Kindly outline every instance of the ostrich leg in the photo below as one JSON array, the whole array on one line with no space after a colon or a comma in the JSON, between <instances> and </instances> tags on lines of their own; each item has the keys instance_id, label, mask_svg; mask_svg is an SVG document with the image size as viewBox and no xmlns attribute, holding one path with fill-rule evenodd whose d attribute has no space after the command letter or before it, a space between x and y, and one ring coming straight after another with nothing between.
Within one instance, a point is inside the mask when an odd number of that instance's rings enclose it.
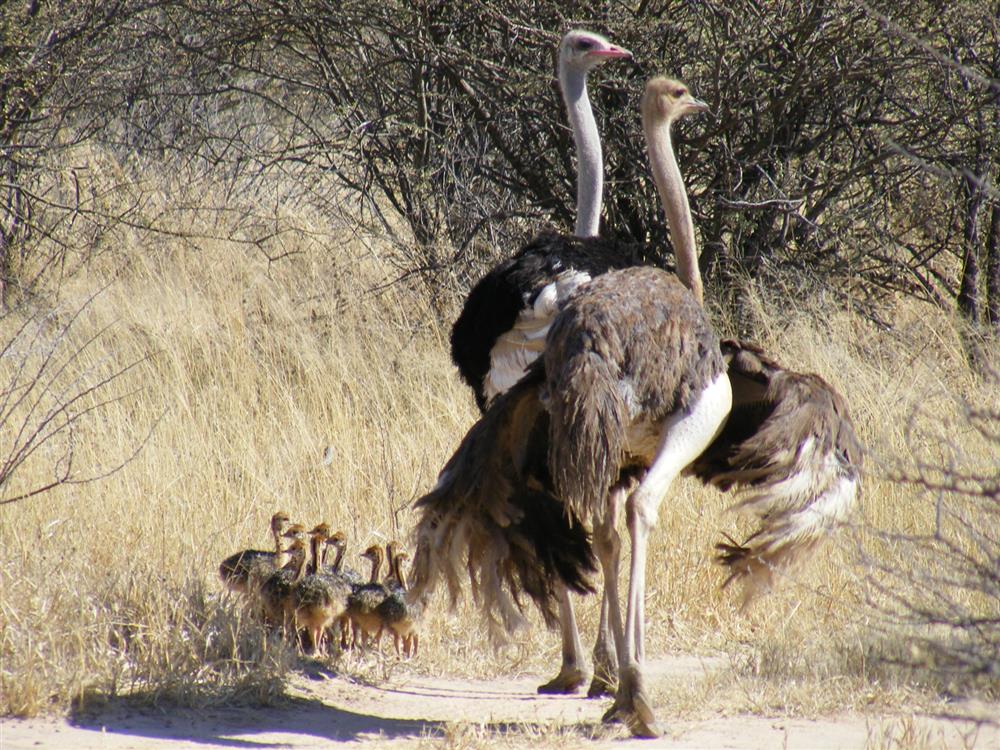
<instances>
[{"instance_id":1,"label":"ostrich leg","mask_svg":"<svg viewBox=\"0 0 1000 750\"><path fill-rule=\"evenodd\" d=\"M664 420L660 430L661 438L656 454L648 471L627 501L626 512L632 548L632 556L625 627L619 655L620 665L619 685L614 704L604 717L606 721L621 717L637 737L656 738L661 734L644 685L644 618L645 574L649 535L656 523L659 508L671 484L681 471L703 452L723 426L732 404L732 393L728 376L723 372L704 389L690 411L674 414Z\"/></svg>"},{"instance_id":2,"label":"ostrich leg","mask_svg":"<svg viewBox=\"0 0 1000 750\"><path fill-rule=\"evenodd\" d=\"M618 656L621 647L616 641L615 633L622 633L622 621L618 588L621 542L617 527L617 522L627 489L623 487L616 487L609 492L608 504L602 513L596 513L593 523L595 552L601 564L604 582L599 628L593 654L594 672L587 697L599 697L605 695L614 695L618 680Z\"/></svg>"},{"instance_id":3,"label":"ostrich leg","mask_svg":"<svg viewBox=\"0 0 1000 750\"><path fill-rule=\"evenodd\" d=\"M587 673L582 658L583 649L569 592L560 582L558 586L559 594L559 615L562 644L562 666L557 676L548 682L538 687L538 692L544 694L567 694L576 693L587 680Z\"/></svg>"}]
</instances>

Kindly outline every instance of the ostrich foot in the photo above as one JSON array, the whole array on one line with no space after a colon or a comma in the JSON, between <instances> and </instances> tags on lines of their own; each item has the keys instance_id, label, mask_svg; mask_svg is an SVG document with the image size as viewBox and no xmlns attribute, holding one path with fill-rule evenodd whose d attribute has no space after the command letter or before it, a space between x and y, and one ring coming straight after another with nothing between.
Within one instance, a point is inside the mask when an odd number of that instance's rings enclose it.
<instances>
[{"instance_id":1,"label":"ostrich foot","mask_svg":"<svg viewBox=\"0 0 1000 750\"><path fill-rule=\"evenodd\" d=\"M608 653L607 649L602 647L603 644L599 644L594 653L594 674L587 693L587 698L593 698L615 695L618 679L617 658Z\"/></svg>"},{"instance_id":2,"label":"ostrich foot","mask_svg":"<svg viewBox=\"0 0 1000 750\"><path fill-rule=\"evenodd\" d=\"M613 723L617 721L624 721L634 736L640 738L659 738L662 734L655 717L651 704L643 688L641 674L635 665L623 670L615 700L613 704L601 719L605 723Z\"/></svg>"},{"instance_id":3,"label":"ostrich foot","mask_svg":"<svg viewBox=\"0 0 1000 750\"><path fill-rule=\"evenodd\" d=\"M573 694L580 690L587 679L587 675L585 671L577 667L568 666L564 664L559 673L555 678L537 688L537 692L541 694Z\"/></svg>"},{"instance_id":4,"label":"ostrich foot","mask_svg":"<svg viewBox=\"0 0 1000 750\"><path fill-rule=\"evenodd\" d=\"M615 690L617 682L616 677L595 672L587 692L587 698L596 698L615 695Z\"/></svg>"}]
</instances>

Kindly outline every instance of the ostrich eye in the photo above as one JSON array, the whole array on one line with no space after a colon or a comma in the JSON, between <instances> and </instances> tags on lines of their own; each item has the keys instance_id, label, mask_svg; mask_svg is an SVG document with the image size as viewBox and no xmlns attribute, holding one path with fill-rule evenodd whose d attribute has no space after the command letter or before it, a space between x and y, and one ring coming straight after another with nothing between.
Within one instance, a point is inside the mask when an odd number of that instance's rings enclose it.
<instances>
[{"instance_id":1,"label":"ostrich eye","mask_svg":"<svg viewBox=\"0 0 1000 750\"><path fill-rule=\"evenodd\" d=\"M576 46L580 50L586 50L590 49L594 47L594 41L586 39L581 39L583 40L578 41Z\"/></svg>"},{"instance_id":2,"label":"ostrich eye","mask_svg":"<svg viewBox=\"0 0 1000 750\"><path fill-rule=\"evenodd\" d=\"M687 90L682 88L678 88L680 89L676 89L673 93L673 96L679 98L687 94Z\"/></svg>"}]
</instances>

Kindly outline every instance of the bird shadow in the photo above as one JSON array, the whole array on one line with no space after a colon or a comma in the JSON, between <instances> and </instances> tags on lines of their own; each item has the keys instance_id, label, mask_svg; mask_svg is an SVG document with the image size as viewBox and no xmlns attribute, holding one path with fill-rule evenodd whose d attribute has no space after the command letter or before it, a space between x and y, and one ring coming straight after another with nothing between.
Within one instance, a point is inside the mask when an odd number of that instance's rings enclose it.
<instances>
[{"instance_id":1,"label":"bird shadow","mask_svg":"<svg viewBox=\"0 0 1000 750\"><path fill-rule=\"evenodd\" d=\"M389 739L441 736L444 731L444 722L430 720L389 718L335 706L314 698L286 697L272 705L258 706L231 706L199 708L151 706L143 696L106 699L99 708L90 708L72 712L68 722L76 728L101 733L238 748L288 747L287 735L305 735L332 742L362 741L381 737Z\"/></svg>"},{"instance_id":2,"label":"bird shadow","mask_svg":"<svg viewBox=\"0 0 1000 750\"><path fill-rule=\"evenodd\" d=\"M312 697L286 696L269 705L234 705L197 708L158 704L152 696L139 693L128 696L104 697L79 703L71 712L67 722L74 728L101 734L237 748L289 747L288 736L312 737L319 741L356 742L401 739L438 738L447 736L453 724L474 724L488 736L502 737L508 734L539 732L552 727L548 722L483 721L467 716L453 721L425 718L394 718L344 707ZM438 687L431 690L380 688L387 692L446 701L451 698L490 700L529 700L532 696L481 690ZM571 722L562 728L592 735L600 730L599 725L586 722ZM316 665L302 676L319 681L336 674Z\"/></svg>"}]
</instances>

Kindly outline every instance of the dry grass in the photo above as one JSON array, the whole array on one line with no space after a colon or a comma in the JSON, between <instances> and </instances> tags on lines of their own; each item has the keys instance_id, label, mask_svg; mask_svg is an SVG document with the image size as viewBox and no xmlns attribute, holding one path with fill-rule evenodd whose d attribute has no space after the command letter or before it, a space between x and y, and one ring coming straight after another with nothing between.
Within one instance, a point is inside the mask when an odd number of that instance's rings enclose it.
<instances>
[{"instance_id":1,"label":"dry grass","mask_svg":"<svg viewBox=\"0 0 1000 750\"><path fill-rule=\"evenodd\" d=\"M74 449L79 467L109 467L153 433L133 462L103 481L74 485L1 508L0 713L29 716L116 694L189 704L275 700L297 657L254 625L236 600L223 595L215 573L219 560L238 549L265 544L268 517L280 508L308 524L323 520L347 533L357 553L371 540L406 537L411 520L404 505L427 489L477 412L448 359L446 326L419 287L398 284L371 292L394 274L384 241L298 207L290 216L302 231L286 242L293 255L277 263L220 236L240 233L224 219L193 211L175 217L178 226L216 239L151 240L138 233L125 234L61 286L58 313L64 317L105 284L70 334L70 347L104 331L76 365L83 370L140 362L116 392L123 395L83 424ZM713 542L739 524L724 511L728 498L685 479L665 503L651 552L647 611L650 654L674 651L727 655L733 667L693 685L660 686L654 697L667 715L750 712L813 716L830 710L883 708L932 702L933 694L880 665L866 572L852 563L870 527L916 530L933 522L933 508L883 478L885 465L914 450L933 458L938 445L912 445L906 419L919 404L923 421L959 414L959 395L1000 405L1000 389L972 377L948 319L902 304L894 333L877 332L845 310L790 310L786 300L760 296L760 342L781 360L824 375L850 399L861 437L874 448L856 535L826 548L814 564L748 613L741 612L710 562ZM468 602L455 614L433 611L425 624L421 656L406 669L480 676L554 672L559 660L558 638L538 628L527 640L499 652L484 652L482 629ZM42 451L2 491L11 497L53 471ZM382 680L392 664L363 660L337 665L368 681ZM152 196L166 206L197 198L176 183ZM480 745L476 727L457 727L446 746ZM595 630L597 602L579 604L586 640ZM990 445L963 445L970 462L989 458ZM574 731L565 737L546 736L546 744L574 746L582 737ZM0 321L0 339L6 340L19 322L15 314ZM10 378L9 363L0 360L0 383ZM901 549L880 551L906 565Z\"/></svg>"}]
</instances>

